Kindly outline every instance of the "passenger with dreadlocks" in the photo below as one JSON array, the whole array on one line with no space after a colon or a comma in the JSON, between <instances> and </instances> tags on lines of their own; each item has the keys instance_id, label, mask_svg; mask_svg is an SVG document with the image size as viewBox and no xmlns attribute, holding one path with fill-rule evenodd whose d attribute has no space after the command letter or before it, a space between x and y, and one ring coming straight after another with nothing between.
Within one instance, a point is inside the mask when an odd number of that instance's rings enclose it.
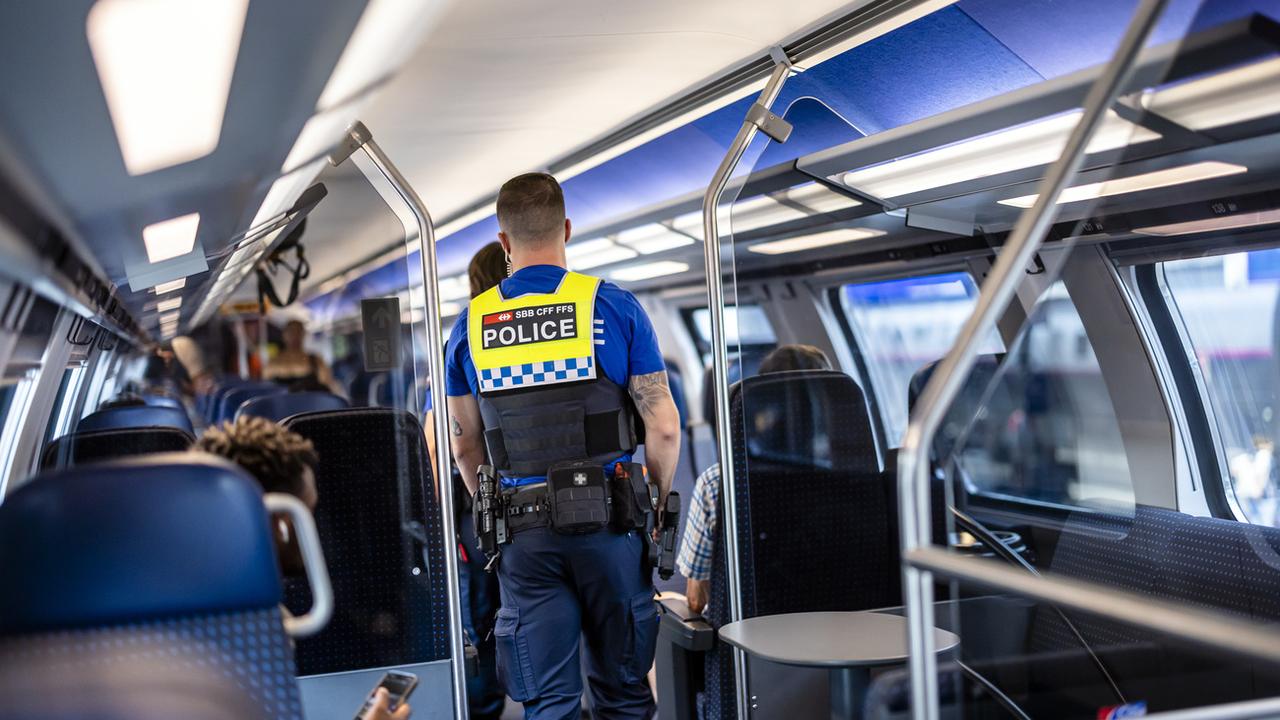
<instances>
[{"instance_id":1,"label":"passenger with dreadlocks","mask_svg":"<svg viewBox=\"0 0 1280 720\"><path fill-rule=\"evenodd\" d=\"M299 499L313 511L318 499L313 468L319 460L310 441L269 420L258 417L241 417L217 427L208 428L194 445L192 450L218 455L239 465L257 480L264 493L288 493ZM276 546L282 569L286 575L302 574L302 561L291 526L281 519L274 526Z\"/></svg>"}]
</instances>

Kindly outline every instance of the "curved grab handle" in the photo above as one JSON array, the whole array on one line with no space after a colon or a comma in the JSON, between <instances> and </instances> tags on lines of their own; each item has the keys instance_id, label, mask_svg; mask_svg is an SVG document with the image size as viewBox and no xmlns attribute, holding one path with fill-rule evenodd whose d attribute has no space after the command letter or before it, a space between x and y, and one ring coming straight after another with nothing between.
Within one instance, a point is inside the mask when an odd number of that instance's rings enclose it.
<instances>
[{"instance_id":1,"label":"curved grab handle","mask_svg":"<svg viewBox=\"0 0 1280 720\"><path fill-rule=\"evenodd\" d=\"M288 635L295 638L311 636L323 629L332 616L334 604L330 580L313 517L305 505L295 496L282 493L266 493L264 497L264 504L270 512L284 514L290 519L298 541L312 597L311 609L304 615L284 618L284 628Z\"/></svg>"}]
</instances>

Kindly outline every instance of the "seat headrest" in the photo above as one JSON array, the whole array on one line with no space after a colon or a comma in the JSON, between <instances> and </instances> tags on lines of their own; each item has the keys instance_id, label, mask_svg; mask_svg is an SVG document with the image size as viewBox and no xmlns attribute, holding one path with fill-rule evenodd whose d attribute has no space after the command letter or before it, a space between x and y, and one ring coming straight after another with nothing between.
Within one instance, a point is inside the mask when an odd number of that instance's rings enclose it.
<instances>
[{"instance_id":1,"label":"seat headrest","mask_svg":"<svg viewBox=\"0 0 1280 720\"><path fill-rule=\"evenodd\" d=\"M183 405L179 399L172 396L160 394L147 394L142 396L148 406L159 407L169 407L179 409L183 409Z\"/></svg>"},{"instance_id":2,"label":"seat headrest","mask_svg":"<svg viewBox=\"0 0 1280 720\"><path fill-rule=\"evenodd\" d=\"M281 599L281 589L267 512L257 483L236 466L217 457L183 453L168 453L116 462L81 466L35 477L0 504L0 574L8 586L22 591L0 592L0 635L274 607Z\"/></svg>"},{"instance_id":3,"label":"seat headrest","mask_svg":"<svg viewBox=\"0 0 1280 720\"><path fill-rule=\"evenodd\" d=\"M282 385L269 382L256 382L229 389L220 400L213 420L216 422L229 421L233 419L238 408L247 400L262 396L286 393L287 389Z\"/></svg>"},{"instance_id":4,"label":"seat headrest","mask_svg":"<svg viewBox=\"0 0 1280 720\"><path fill-rule=\"evenodd\" d=\"M237 418L242 416L261 417L277 421L298 413L346 409L349 405L346 400L332 393L310 391L303 392L265 395L249 399L240 405L236 413Z\"/></svg>"},{"instance_id":5,"label":"seat headrest","mask_svg":"<svg viewBox=\"0 0 1280 720\"><path fill-rule=\"evenodd\" d=\"M968 426L969 422L978 412L983 396L996 378L1000 365L1000 356L988 354L977 356L969 376L962 387L936 436L933 453L936 458L942 458L949 454L955 442ZM908 412L912 410L940 361L933 361L923 366L913 374L908 384ZM1006 406L1011 409L1007 395L994 395L990 403L995 409Z\"/></svg>"},{"instance_id":6,"label":"seat headrest","mask_svg":"<svg viewBox=\"0 0 1280 720\"><path fill-rule=\"evenodd\" d=\"M174 427L185 431L190 434L194 434L194 429L188 414L181 408L140 405L136 406L115 407L96 411L80 420L75 430L79 432L113 429L147 427Z\"/></svg>"},{"instance_id":7,"label":"seat headrest","mask_svg":"<svg viewBox=\"0 0 1280 720\"><path fill-rule=\"evenodd\" d=\"M748 460L757 463L812 467L835 470L878 471L879 465L869 412L861 389L851 377L838 371L804 370L770 373L746 378L730 390L732 421L742 429Z\"/></svg>"}]
</instances>

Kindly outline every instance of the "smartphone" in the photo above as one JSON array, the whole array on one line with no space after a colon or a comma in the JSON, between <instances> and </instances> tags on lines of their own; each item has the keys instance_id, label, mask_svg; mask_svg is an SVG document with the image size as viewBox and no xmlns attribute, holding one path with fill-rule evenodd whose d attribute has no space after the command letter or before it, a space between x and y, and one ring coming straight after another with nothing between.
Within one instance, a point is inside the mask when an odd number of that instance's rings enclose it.
<instances>
[{"instance_id":1,"label":"smartphone","mask_svg":"<svg viewBox=\"0 0 1280 720\"><path fill-rule=\"evenodd\" d=\"M390 707L392 711L396 710L402 702L406 700L416 687L418 683L418 678L415 674L397 671L389 671L383 677L375 688L370 692L361 708L355 717L355 720L361 720L369 708L373 705L377 687L386 688L390 696Z\"/></svg>"}]
</instances>

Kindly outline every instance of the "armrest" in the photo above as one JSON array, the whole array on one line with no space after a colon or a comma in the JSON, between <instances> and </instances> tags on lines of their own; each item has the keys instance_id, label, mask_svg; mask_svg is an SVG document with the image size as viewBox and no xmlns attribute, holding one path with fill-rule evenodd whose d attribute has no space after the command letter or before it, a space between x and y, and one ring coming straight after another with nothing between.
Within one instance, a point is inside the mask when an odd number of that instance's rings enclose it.
<instances>
[{"instance_id":1,"label":"armrest","mask_svg":"<svg viewBox=\"0 0 1280 720\"><path fill-rule=\"evenodd\" d=\"M677 598L663 598L658 600L660 612L659 636L684 649L697 652L709 651L715 644L715 630L702 616L690 610L685 600Z\"/></svg>"}]
</instances>

